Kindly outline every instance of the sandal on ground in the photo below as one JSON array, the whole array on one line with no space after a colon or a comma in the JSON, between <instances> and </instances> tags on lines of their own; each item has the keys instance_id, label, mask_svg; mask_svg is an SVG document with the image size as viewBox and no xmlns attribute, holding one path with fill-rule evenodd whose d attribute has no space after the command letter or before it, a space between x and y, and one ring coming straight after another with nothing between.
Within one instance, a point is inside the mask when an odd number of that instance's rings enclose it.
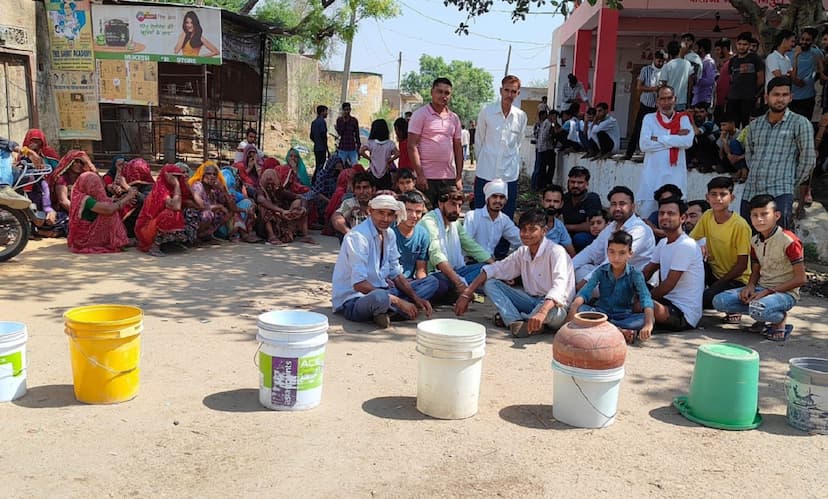
<instances>
[{"instance_id":1,"label":"sandal on ground","mask_svg":"<svg viewBox=\"0 0 828 499\"><path fill-rule=\"evenodd\" d=\"M307 236L302 236L298 241L303 242L309 244L315 244L313 245L319 244L318 242L314 240L311 236L305 235Z\"/></svg>"},{"instance_id":2,"label":"sandal on ground","mask_svg":"<svg viewBox=\"0 0 828 499\"><path fill-rule=\"evenodd\" d=\"M156 248L152 248L148 250L148 254L151 256L156 257L164 257L166 256L160 249Z\"/></svg>"},{"instance_id":3,"label":"sandal on ground","mask_svg":"<svg viewBox=\"0 0 828 499\"><path fill-rule=\"evenodd\" d=\"M516 321L509 325L509 329L513 337L518 338L525 338L529 336L527 323L524 321Z\"/></svg>"},{"instance_id":4,"label":"sandal on ground","mask_svg":"<svg viewBox=\"0 0 828 499\"><path fill-rule=\"evenodd\" d=\"M742 315L739 313L728 313L723 319L723 323L726 324L740 324Z\"/></svg>"},{"instance_id":5,"label":"sandal on ground","mask_svg":"<svg viewBox=\"0 0 828 499\"><path fill-rule=\"evenodd\" d=\"M746 332L750 333L759 334L763 334L767 328L766 324L763 322L755 322L749 326L745 328Z\"/></svg>"},{"instance_id":6,"label":"sandal on ground","mask_svg":"<svg viewBox=\"0 0 828 499\"><path fill-rule=\"evenodd\" d=\"M793 329L793 325L788 324L783 328L768 328L767 333L767 339L771 341L780 342L784 342L789 336Z\"/></svg>"},{"instance_id":7,"label":"sandal on ground","mask_svg":"<svg viewBox=\"0 0 828 499\"><path fill-rule=\"evenodd\" d=\"M244 242L251 243L258 243L262 241L262 239L254 234L251 234L244 238Z\"/></svg>"},{"instance_id":8,"label":"sandal on ground","mask_svg":"<svg viewBox=\"0 0 828 499\"><path fill-rule=\"evenodd\" d=\"M493 317L493 321L496 327L505 328L506 326L499 312L496 312Z\"/></svg>"},{"instance_id":9,"label":"sandal on ground","mask_svg":"<svg viewBox=\"0 0 828 499\"><path fill-rule=\"evenodd\" d=\"M630 329L619 329L623 335L627 344L629 345L633 345L635 341L638 337L638 331Z\"/></svg>"},{"instance_id":10,"label":"sandal on ground","mask_svg":"<svg viewBox=\"0 0 828 499\"><path fill-rule=\"evenodd\" d=\"M281 240L277 238L270 238L266 243L267 245L276 246L284 245L286 243Z\"/></svg>"}]
</instances>

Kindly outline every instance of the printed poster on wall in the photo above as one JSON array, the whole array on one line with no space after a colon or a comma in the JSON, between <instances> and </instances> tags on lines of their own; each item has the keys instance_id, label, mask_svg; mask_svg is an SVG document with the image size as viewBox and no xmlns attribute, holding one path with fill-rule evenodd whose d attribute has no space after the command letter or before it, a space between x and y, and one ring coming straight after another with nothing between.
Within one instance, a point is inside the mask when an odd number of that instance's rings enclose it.
<instances>
[{"instance_id":1,"label":"printed poster on wall","mask_svg":"<svg viewBox=\"0 0 828 499\"><path fill-rule=\"evenodd\" d=\"M97 60L98 73L99 101L105 103L146 105L158 105L158 71L156 62L112 60Z\"/></svg>"},{"instance_id":2,"label":"printed poster on wall","mask_svg":"<svg viewBox=\"0 0 828 499\"><path fill-rule=\"evenodd\" d=\"M221 50L222 46L221 13L219 9L181 7L158 5L106 5L94 4L92 8L95 59L167 62L186 64L211 64L220 65L222 61Z\"/></svg>"},{"instance_id":3,"label":"printed poster on wall","mask_svg":"<svg viewBox=\"0 0 828 499\"><path fill-rule=\"evenodd\" d=\"M94 65L92 23L89 0L46 0L45 6L47 11L49 32L50 32L50 49L52 53L52 68L58 70L65 70L90 71L94 70Z\"/></svg>"},{"instance_id":4,"label":"printed poster on wall","mask_svg":"<svg viewBox=\"0 0 828 499\"><path fill-rule=\"evenodd\" d=\"M95 81L95 72L65 71L52 71L52 87L57 103L60 125L58 135L60 139L77 140L101 140L101 135L97 89L97 85Z\"/></svg>"}]
</instances>

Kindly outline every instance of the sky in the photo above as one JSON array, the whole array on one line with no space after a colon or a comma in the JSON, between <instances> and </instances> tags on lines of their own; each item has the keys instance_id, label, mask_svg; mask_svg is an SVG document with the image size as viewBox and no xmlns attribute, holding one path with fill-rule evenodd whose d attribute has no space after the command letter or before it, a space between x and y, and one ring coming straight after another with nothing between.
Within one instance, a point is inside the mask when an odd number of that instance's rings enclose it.
<instances>
[{"instance_id":1,"label":"sky","mask_svg":"<svg viewBox=\"0 0 828 499\"><path fill-rule=\"evenodd\" d=\"M393 19L376 21L372 19L364 20L359 24L353 45L351 70L383 74L383 88L397 88L397 55L402 50L402 74L419 69L418 61L421 55L442 56L447 63L453 60L469 60L474 66L488 70L497 84L504 75L509 43L513 46L509 72L520 77L524 86L529 86L532 81L547 81L552 31L564 21L561 15L531 14L523 21L512 23L508 3L496 0L493 11L471 22L469 35L456 35L453 30L467 17L453 6L445 6L442 0L399 0L401 15ZM325 65L328 69L343 70L345 46L341 43ZM548 12L551 8L547 5L543 9Z\"/></svg>"}]
</instances>

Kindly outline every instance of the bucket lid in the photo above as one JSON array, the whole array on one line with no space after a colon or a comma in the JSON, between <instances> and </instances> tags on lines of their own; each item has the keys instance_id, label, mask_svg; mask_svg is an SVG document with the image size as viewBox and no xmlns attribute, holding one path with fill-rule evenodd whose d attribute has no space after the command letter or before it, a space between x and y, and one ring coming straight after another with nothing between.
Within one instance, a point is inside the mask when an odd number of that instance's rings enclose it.
<instances>
[{"instance_id":1,"label":"bucket lid","mask_svg":"<svg viewBox=\"0 0 828 499\"><path fill-rule=\"evenodd\" d=\"M749 430L754 429L762 424L762 418L757 409L755 418L752 422L739 425L730 424L713 421L705 420L694 415L693 414L687 402L688 396L682 396L674 398L673 405L687 419L698 424L709 427L718 429L739 431L740 430Z\"/></svg>"},{"instance_id":2,"label":"bucket lid","mask_svg":"<svg viewBox=\"0 0 828 499\"><path fill-rule=\"evenodd\" d=\"M705 344L699 347L699 351L711 356L728 360L743 361L759 361L759 354L755 350L741 345L728 343L714 343L710 344Z\"/></svg>"},{"instance_id":3,"label":"bucket lid","mask_svg":"<svg viewBox=\"0 0 828 499\"><path fill-rule=\"evenodd\" d=\"M301 310L275 310L258 315L257 326L261 329L267 331L273 331L290 333L294 332L298 333L313 332L320 330L327 330L328 326L328 318L324 315L319 313Z\"/></svg>"},{"instance_id":4,"label":"bucket lid","mask_svg":"<svg viewBox=\"0 0 828 499\"><path fill-rule=\"evenodd\" d=\"M27 334L26 326L24 323L9 321L0 321L0 343L16 343L22 340L25 341Z\"/></svg>"}]
</instances>

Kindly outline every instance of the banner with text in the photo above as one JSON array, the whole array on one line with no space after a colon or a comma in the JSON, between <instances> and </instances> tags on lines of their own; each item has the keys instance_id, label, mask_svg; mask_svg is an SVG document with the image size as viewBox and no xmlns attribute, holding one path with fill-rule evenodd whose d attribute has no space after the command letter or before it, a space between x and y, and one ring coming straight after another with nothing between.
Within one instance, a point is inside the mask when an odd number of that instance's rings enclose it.
<instances>
[{"instance_id":1,"label":"banner with text","mask_svg":"<svg viewBox=\"0 0 828 499\"><path fill-rule=\"evenodd\" d=\"M209 64L220 65L222 61L221 50L222 46L221 11L216 9L166 6L162 3L157 6L107 5L94 4L92 8L95 59L117 59L133 61L149 61L188 64Z\"/></svg>"},{"instance_id":2,"label":"banner with text","mask_svg":"<svg viewBox=\"0 0 828 499\"><path fill-rule=\"evenodd\" d=\"M95 72L65 71L53 71L51 75L52 79L52 87L57 103L60 125L58 135L61 140L101 140L101 134L97 88L95 80Z\"/></svg>"},{"instance_id":3,"label":"banner with text","mask_svg":"<svg viewBox=\"0 0 828 499\"><path fill-rule=\"evenodd\" d=\"M99 100L103 103L150 105L158 105L158 71L157 62L109 60L97 60L98 72Z\"/></svg>"},{"instance_id":4,"label":"banner with text","mask_svg":"<svg viewBox=\"0 0 828 499\"><path fill-rule=\"evenodd\" d=\"M45 6L47 11L48 22L53 69L60 70L93 71L94 65L92 23L89 0L76 0L69 2L62 0L46 0Z\"/></svg>"}]
</instances>

